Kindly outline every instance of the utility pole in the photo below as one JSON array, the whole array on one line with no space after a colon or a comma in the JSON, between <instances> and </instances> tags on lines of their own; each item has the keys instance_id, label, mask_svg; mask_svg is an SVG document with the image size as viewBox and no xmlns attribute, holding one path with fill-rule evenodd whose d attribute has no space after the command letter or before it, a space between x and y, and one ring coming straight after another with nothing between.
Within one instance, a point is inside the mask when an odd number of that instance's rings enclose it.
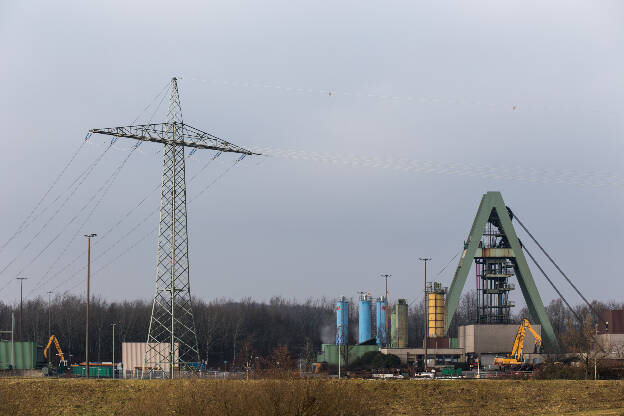
<instances>
[{"instance_id":1,"label":"utility pole","mask_svg":"<svg viewBox=\"0 0 624 416\"><path fill-rule=\"evenodd\" d=\"M388 339L389 335L388 334L388 328L389 324L388 323L389 302L388 295L388 278L392 276L391 274L381 274L381 277L385 278L385 292L386 302L385 323L385 327L384 342L387 348L388 344L389 344Z\"/></svg>"},{"instance_id":2,"label":"utility pole","mask_svg":"<svg viewBox=\"0 0 624 416\"><path fill-rule=\"evenodd\" d=\"M424 371L427 371L427 362L428 348L427 344L428 332L428 310L427 287L427 262L431 260L431 258L422 258L422 257L418 259L424 262L424 303L425 307L424 311L425 315L425 325L424 348Z\"/></svg>"},{"instance_id":3,"label":"utility pole","mask_svg":"<svg viewBox=\"0 0 624 416\"><path fill-rule=\"evenodd\" d=\"M48 331L48 338L52 337L51 336L51 321L50 304L50 297L53 292L52 291L48 291Z\"/></svg>"},{"instance_id":4,"label":"utility pole","mask_svg":"<svg viewBox=\"0 0 624 416\"><path fill-rule=\"evenodd\" d=\"M86 306L86 322L85 345L85 351L86 377L89 378L89 316L90 294L90 266L91 252L90 248L91 244L91 238L95 237L98 235L93 233L85 235L88 240L88 256L87 279Z\"/></svg>"},{"instance_id":5,"label":"utility pole","mask_svg":"<svg viewBox=\"0 0 624 416\"><path fill-rule=\"evenodd\" d=\"M597 380L597 348L596 351L594 353L594 380ZM595 335L594 340L597 340L598 332L598 324L596 324L595 327Z\"/></svg>"},{"instance_id":6,"label":"utility pole","mask_svg":"<svg viewBox=\"0 0 624 416\"><path fill-rule=\"evenodd\" d=\"M48 339L52 338L51 337L51 322L50 303L50 299L52 291L48 291L47 294L48 292ZM48 355L48 365L50 365L51 361L51 355Z\"/></svg>"},{"instance_id":7,"label":"utility pole","mask_svg":"<svg viewBox=\"0 0 624 416\"><path fill-rule=\"evenodd\" d=\"M116 365L115 360L115 327L116 323L112 323L112 360L113 364L112 373L112 377L114 380L115 376L115 369Z\"/></svg>"},{"instance_id":8,"label":"utility pole","mask_svg":"<svg viewBox=\"0 0 624 416\"><path fill-rule=\"evenodd\" d=\"M23 341L22 337L23 335L22 329L23 315L23 281L28 279L24 277L21 277L15 278L20 281L20 309L19 330L19 335L18 340Z\"/></svg>"}]
</instances>

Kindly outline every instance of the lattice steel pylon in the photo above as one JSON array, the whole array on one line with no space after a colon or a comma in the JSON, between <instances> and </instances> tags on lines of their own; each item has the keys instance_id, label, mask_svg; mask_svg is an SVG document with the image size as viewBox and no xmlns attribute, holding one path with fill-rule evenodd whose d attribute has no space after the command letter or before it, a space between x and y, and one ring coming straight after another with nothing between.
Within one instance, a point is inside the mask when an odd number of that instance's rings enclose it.
<instances>
[{"instance_id":1,"label":"lattice steel pylon","mask_svg":"<svg viewBox=\"0 0 624 416\"><path fill-rule=\"evenodd\" d=\"M189 147L250 155L257 154L185 124L183 121L176 77L171 80L171 94L168 112L168 121L163 123L89 130L90 132L145 141L164 143L163 165L155 290L143 366L143 375L148 371L161 370L164 375L174 379L175 371L194 368L188 364L200 361L198 343L193 314L189 275L186 185L185 176L185 148Z\"/></svg>"}]
</instances>

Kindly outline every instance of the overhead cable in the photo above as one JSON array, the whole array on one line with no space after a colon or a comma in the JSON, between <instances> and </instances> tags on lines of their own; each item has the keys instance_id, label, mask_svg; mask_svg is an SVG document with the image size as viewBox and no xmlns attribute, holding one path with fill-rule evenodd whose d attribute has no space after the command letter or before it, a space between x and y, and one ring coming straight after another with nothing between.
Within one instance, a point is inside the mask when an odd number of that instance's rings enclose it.
<instances>
[{"instance_id":1,"label":"overhead cable","mask_svg":"<svg viewBox=\"0 0 624 416\"><path fill-rule=\"evenodd\" d=\"M577 313L570 305L565 298L546 274L542 268L524 245L523 250L527 253L533 262L538 268L542 273L547 280L555 290L582 327L584 323L580 316ZM595 334L590 330L589 335L597 346L600 348L603 353L607 353L607 352L602 345L602 343L598 341ZM608 324L609 323L605 322L606 327L608 328ZM601 319L598 315L598 319L601 320ZM587 333L582 335L587 336Z\"/></svg>"},{"instance_id":2,"label":"overhead cable","mask_svg":"<svg viewBox=\"0 0 624 416\"><path fill-rule=\"evenodd\" d=\"M152 100L139 114L134 120L129 123L130 125L134 125L140 118L153 104L161 95L165 96L166 95L162 95L166 92L168 85L169 87L170 83L169 80L164 86L162 89ZM162 104L162 100L161 98L161 102Z\"/></svg>"},{"instance_id":3,"label":"overhead cable","mask_svg":"<svg viewBox=\"0 0 624 416\"><path fill-rule=\"evenodd\" d=\"M543 253L550 261L560 273L567 281L582 299L596 317L598 319L602 322L602 318L595 309L576 286L573 283L558 265L535 238L526 227L520 220L514 212L512 212L512 218L516 220L533 241L540 249Z\"/></svg>"},{"instance_id":4,"label":"overhead cable","mask_svg":"<svg viewBox=\"0 0 624 416\"><path fill-rule=\"evenodd\" d=\"M54 239L47 244L37 255L32 261L22 268L18 275L20 275L38 259L68 228L91 203L99 194L99 197L75 232L51 266L47 269L46 273L39 278L38 283L44 280L53 268L67 251L71 244L81 232L84 232L84 228L96 210L103 201L109 191L135 150L137 149L141 142L137 142L136 144L112 173L89 200L69 222L61 230Z\"/></svg>"},{"instance_id":5,"label":"overhead cable","mask_svg":"<svg viewBox=\"0 0 624 416\"><path fill-rule=\"evenodd\" d=\"M448 262L436 275L437 276L439 276L453 261L463 250L461 250L455 254Z\"/></svg>"},{"instance_id":6,"label":"overhead cable","mask_svg":"<svg viewBox=\"0 0 624 416\"><path fill-rule=\"evenodd\" d=\"M188 200L188 206L201 195L213 186L229 172L235 166L244 159L245 155L240 155L236 160L209 183L197 194L192 198ZM113 264L120 258L126 255L148 237L154 234L158 230L154 229L144 235L128 247L122 250L115 258L96 270L99 272L107 268L112 264ZM137 225L130 230L122 237L105 250L94 259L94 263L97 263L103 256L114 248L138 228L138 225L142 224L152 217L159 210L154 210ZM54 290L56 290L66 284L74 280L77 274L87 267L83 267L82 269L77 271L64 281L59 283ZM215 159L220 155L215 155L211 160ZM79 285L78 284L68 290L71 290ZM197 176L196 174L191 180Z\"/></svg>"},{"instance_id":7,"label":"overhead cable","mask_svg":"<svg viewBox=\"0 0 624 416\"><path fill-rule=\"evenodd\" d=\"M581 323L582 321L581 319L576 312L571 306L563 295L556 286L533 256L525 246L522 246L523 249L537 267L548 282L556 292L572 313Z\"/></svg>"},{"instance_id":8,"label":"overhead cable","mask_svg":"<svg viewBox=\"0 0 624 416\"><path fill-rule=\"evenodd\" d=\"M102 233L97 233L100 237L98 240L98 245L110 235L112 231L122 224L135 211L147 201L151 195L160 189L161 185L158 184L148 193L133 207L128 211L115 223L110 226L107 230ZM151 212L116 241L103 251L100 253L100 257L107 253L137 229L151 217L154 214L160 209L157 209ZM47 279L47 283L52 281L81 259L82 259L85 253L81 253ZM187 182L191 182L202 172L216 159L223 154L222 152L218 152L212 156L209 161L204 164ZM41 282L38 286L34 286L29 293L29 296L31 294L41 287L44 282ZM186 159L190 159L191 154L189 154ZM53 266L52 266L44 276L45 277ZM85 265L81 270L87 267Z\"/></svg>"},{"instance_id":9,"label":"overhead cable","mask_svg":"<svg viewBox=\"0 0 624 416\"><path fill-rule=\"evenodd\" d=\"M359 167L386 169L405 172L413 172L453 176L463 176L484 178L498 180L520 181L532 183L561 184L580 186L601 187L609 186L624 187L624 177L607 172L583 172L570 170L541 169L518 166L481 166L463 162L442 162L401 158L385 158L338 154L300 150L263 147L247 146L251 151L256 152L268 157L274 157L295 160L306 160L324 163L337 164Z\"/></svg>"},{"instance_id":10,"label":"overhead cable","mask_svg":"<svg viewBox=\"0 0 624 416\"><path fill-rule=\"evenodd\" d=\"M1 276L30 246L44 230L48 227L69 201L76 193L81 186L87 179L104 156L110 149L115 141L111 141L109 145L87 168L84 172L79 175L73 183L75 183L74 187L53 214L48 219L39 230L28 242L0 271Z\"/></svg>"},{"instance_id":11,"label":"overhead cable","mask_svg":"<svg viewBox=\"0 0 624 416\"><path fill-rule=\"evenodd\" d=\"M6 246L12 242L21 232L26 230L37 218L32 218L43 202L64 175L69 167L83 148L87 141L91 133L88 133L84 140L81 143L77 150L76 150L45 192L26 217L20 224L11 236L0 248L0 253L4 250Z\"/></svg>"},{"instance_id":12,"label":"overhead cable","mask_svg":"<svg viewBox=\"0 0 624 416\"><path fill-rule=\"evenodd\" d=\"M221 80L202 78L189 78L193 81L236 88L255 88L259 89L277 91L285 93L319 95L324 96L329 99L336 97L361 98L390 102L397 102L421 104L446 105L465 105L481 107L491 110L497 109L511 111L516 111L522 107L516 103L487 102L475 100L455 98L432 97L389 94L380 94L371 92L357 91L343 91L339 89L329 88L311 88L286 86L274 83L264 83L240 81Z\"/></svg>"}]
</instances>

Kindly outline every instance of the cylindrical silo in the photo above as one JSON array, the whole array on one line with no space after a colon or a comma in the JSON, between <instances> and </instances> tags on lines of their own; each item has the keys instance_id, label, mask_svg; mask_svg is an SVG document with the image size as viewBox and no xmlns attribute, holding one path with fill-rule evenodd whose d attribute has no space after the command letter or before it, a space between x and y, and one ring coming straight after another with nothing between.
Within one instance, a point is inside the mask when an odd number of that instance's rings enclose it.
<instances>
[{"instance_id":1,"label":"cylindrical silo","mask_svg":"<svg viewBox=\"0 0 624 416\"><path fill-rule=\"evenodd\" d=\"M441 293L428 293L428 335L430 338L437 337L444 337L444 295Z\"/></svg>"},{"instance_id":2,"label":"cylindrical silo","mask_svg":"<svg viewBox=\"0 0 624 416\"><path fill-rule=\"evenodd\" d=\"M442 287L442 284L438 282L432 282L428 284L427 291L427 316L428 336L429 338L444 337L445 309L445 298L446 288Z\"/></svg>"},{"instance_id":3,"label":"cylindrical silo","mask_svg":"<svg viewBox=\"0 0 624 416\"><path fill-rule=\"evenodd\" d=\"M391 311L390 327L391 343L391 347L395 348L398 346L397 337L397 325L396 314L396 310L392 312Z\"/></svg>"},{"instance_id":4,"label":"cylindrical silo","mask_svg":"<svg viewBox=\"0 0 624 416\"><path fill-rule=\"evenodd\" d=\"M408 305L406 299L398 299L398 302L396 306L396 311L397 319L396 317L397 333L397 348L407 348L408 344L408 324L407 320L408 316Z\"/></svg>"},{"instance_id":5,"label":"cylindrical silo","mask_svg":"<svg viewBox=\"0 0 624 416\"><path fill-rule=\"evenodd\" d=\"M342 296L338 298L336 305L336 319L337 324L336 339L336 345L346 345L348 342L348 332L349 310L349 304L345 297Z\"/></svg>"},{"instance_id":6,"label":"cylindrical silo","mask_svg":"<svg viewBox=\"0 0 624 416\"><path fill-rule=\"evenodd\" d=\"M361 293L359 300L359 321L358 342L361 343L368 341L372 338L372 309L371 296L365 293Z\"/></svg>"},{"instance_id":7,"label":"cylindrical silo","mask_svg":"<svg viewBox=\"0 0 624 416\"><path fill-rule=\"evenodd\" d=\"M377 298L376 305L376 341L379 346L384 346L388 343L386 337L387 315L387 303L386 298L382 296Z\"/></svg>"}]
</instances>

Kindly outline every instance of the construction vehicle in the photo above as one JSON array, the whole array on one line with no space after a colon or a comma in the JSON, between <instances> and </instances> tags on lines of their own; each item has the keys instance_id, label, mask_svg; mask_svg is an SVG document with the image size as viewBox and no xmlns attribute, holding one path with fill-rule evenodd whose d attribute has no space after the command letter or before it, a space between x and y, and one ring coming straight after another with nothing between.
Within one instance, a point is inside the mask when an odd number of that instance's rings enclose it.
<instances>
[{"instance_id":1,"label":"construction vehicle","mask_svg":"<svg viewBox=\"0 0 624 416\"><path fill-rule=\"evenodd\" d=\"M63 374L68 367L68 363L66 361L58 340L55 335L51 335L49 340L43 352L45 358L48 359L48 352L53 342L57 352L59 359L59 365L55 368L50 365L46 368L44 368L44 375Z\"/></svg>"},{"instance_id":2,"label":"construction vehicle","mask_svg":"<svg viewBox=\"0 0 624 416\"><path fill-rule=\"evenodd\" d=\"M517 332L513 347L512 352L505 357L496 357L494 361L494 365L505 366L521 365L525 364L523 351L526 332L527 328L532 333L535 339L535 352L539 352L541 350L542 342L542 338L532 327L528 319L523 318Z\"/></svg>"}]
</instances>

